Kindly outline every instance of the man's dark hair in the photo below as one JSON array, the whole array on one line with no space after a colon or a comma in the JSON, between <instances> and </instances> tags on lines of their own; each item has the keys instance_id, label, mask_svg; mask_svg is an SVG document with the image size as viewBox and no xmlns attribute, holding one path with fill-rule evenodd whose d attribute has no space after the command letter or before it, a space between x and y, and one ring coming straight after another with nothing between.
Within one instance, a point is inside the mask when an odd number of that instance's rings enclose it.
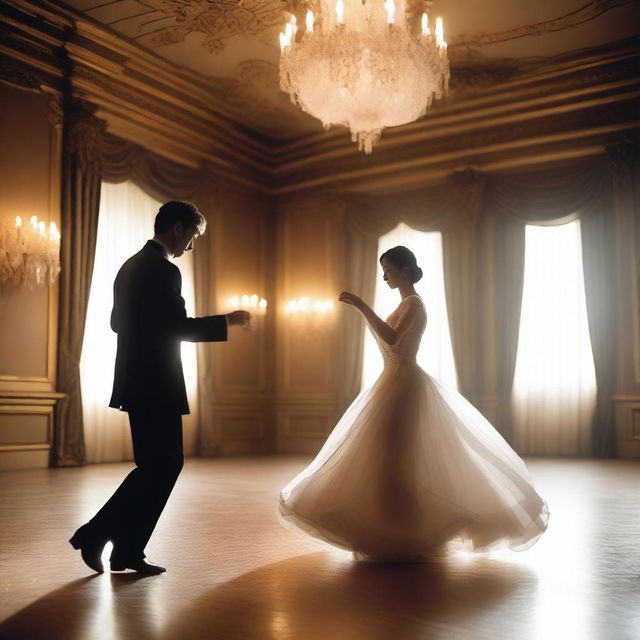
<instances>
[{"instance_id":1,"label":"man's dark hair","mask_svg":"<svg viewBox=\"0 0 640 640\"><path fill-rule=\"evenodd\" d=\"M181 222L185 228L196 228L201 236L206 228L206 220L194 204L182 201L170 201L163 204L159 209L155 219L154 228L154 233L159 234L164 233L173 227L176 223Z\"/></svg>"}]
</instances>

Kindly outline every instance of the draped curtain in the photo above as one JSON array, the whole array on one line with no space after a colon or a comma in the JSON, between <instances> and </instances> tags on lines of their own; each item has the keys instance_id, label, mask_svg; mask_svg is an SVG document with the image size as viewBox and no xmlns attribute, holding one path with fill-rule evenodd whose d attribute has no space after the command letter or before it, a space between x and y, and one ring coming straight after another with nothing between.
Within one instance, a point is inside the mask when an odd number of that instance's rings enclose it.
<instances>
[{"instance_id":1,"label":"draped curtain","mask_svg":"<svg viewBox=\"0 0 640 640\"><path fill-rule=\"evenodd\" d=\"M86 460L82 415L82 399L80 381L80 360L95 251L101 180L101 144L106 124L95 116L95 107L83 101L74 100L65 105L61 213L61 270L60 274L57 387L65 396L58 404L55 415L52 462L55 466L70 466L83 464Z\"/></svg>"},{"instance_id":2,"label":"draped curtain","mask_svg":"<svg viewBox=\"0 0 640 640\"><path fill-rule=\"evenodd\" d=\"M576 217L581 221L583 262L588 319L598 387L598 394L592 429L593 452L597 455L609 455L612 440L611 395L614 371L613 362L614 353L613 334L615 301L613 288L604 283L612 281L613 238L610 230L612 205L610 174L602 159L591 159L555 168L490 176L485 193L485 207L491 214L495 227L495 261L497 310L496 323L499 403L500 411L499 423L504 435L510 438L513 430L513 418L510 400L516 359L524 272L524 241L526 224L560 224Z\"/></svg>"},{"instance_id":3,"label":"draped curtain","mask_svg":"<svg viewBox=\"0 0 640 640\"><path fill-rule=\"evenodd\" d=\"M442 231L446 298L460 392L474 402L491 383L483 380L482 354L483 326L482 278L489 270L495 277L495 334L497 414L496 426L508 440L512 440L513 423L511 398L518 343L524 274L525 228L526 224L560 224L574 218L580 219L587 314L598 389L596 408L592 428L593 453L602 456L612 454L613 440L611 397L614 386L614 348L613 337L615 298L613 287L614 242L611 219L613 205L611 172L603 156L536 170L522 170L486 175L471 171L454 174L448 182L432 188L398 196L370 199L361 197L348 200L346 221L347 251L345 286L371 302L374 294L378 238L402 222L420 231ZM353 314L343 314L342 327L344 384L339 402L343 411L358 393L362 374L363 323ZM493 237L492 253L485 256L477 245L484 233ZM491 262L491 269L485 270L484 260Z\"/></svg>"},{"instance_id":4,"label":"draped curtain","mask_svg":"<svg viewBox=\"0 0 640 640\"><path fill-rule=\"evenodd\" d=\"M58 358L58 390L66 394L57 407L55 420L52 464L60 466L85 464L87 460L84 436L83 411L80 376L80 362L96 244L101 183L131 180L153 198L160 201L175 199L192 201L196 204L206 202L212 179L201 169L183 166L106 132L106 123L95 116L96 107L80 100L72 100L65 110L61 236L61 261ZM195 259L200 262L206 258L206 243L202 243ZM205 288L201 279L195 277L196 299Z\"/></svg>"},{"instance_id":5,"label":"draped curtain","mask_svg":"<svg viewBox=\"0 0 640 640\"><path fill-rule=\"evenodd\" d=\"M365 301L372 302L375 294L375 275L378 268L378 242L380 237L390 231L402 222L419 231L440 231L443 235L445 293L450 317L454 316L465 296L451 287L464 287L467 275L464 271L466 262L463 257L464 243L459 241L461 218L459 214L465 203L454 195L456 191L446 184L421 192L398 197L373 199L361 198L348 200L346 213L347 251L345 286L362 297ZM343 363L344 383L339 401L341 411L345 409L360 391L362 374L364 324L356 314L342 314L342 340L345 346L341 351L346 355ZM472 350L461 347L462 335L455 335L452 327L452 339L458 379L472 377L466 374L473 359Z\"/></svg>"},{"instance_id":6,"label":"draped curtain","mask_svg":"<svg viewBox=\"0 0 640 640\"><path fill-rule=\"evenodd\" d=\"M107 402L111 392L113 365L115 361L117 339L110 327L110 315L112 303L112 285L118 270L124 261L139 250L152 235L154 219L161 202L152 198L131 181L116 183L102 183L98 233L94 269L88 307L84 342L81 361L81 377L83 400L84 431L88 463L132 460L132 451L127 414L108 407ZM187 393L192 413L183 419L185 453L190 456L195 450L197 416L197 399L195 393L197 382L195 344L186 342L181 347ZM182 272L182 293L189 315L194 316L193 273L193 253L188 253L175 262Z\"/></svg>"}]
</instances>

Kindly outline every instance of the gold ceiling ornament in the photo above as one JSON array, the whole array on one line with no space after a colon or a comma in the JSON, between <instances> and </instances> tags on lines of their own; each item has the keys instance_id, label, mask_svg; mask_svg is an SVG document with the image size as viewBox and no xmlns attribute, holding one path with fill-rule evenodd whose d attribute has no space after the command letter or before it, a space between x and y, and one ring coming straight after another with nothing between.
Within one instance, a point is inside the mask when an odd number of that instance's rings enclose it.
<instances>
[{"instance_id":1,"label":"gold ceiling ornament","mask_svg":"<svg viewBox=\"0 0 640 640\"><path fill-rule=\"evenodd\" d=\"M436 18L433 32L427 12L416 15L413 0L310 0L306 15L291 15L280 38L280 88L289 94L293 103L320 120L326 130L332 125L343 125L349 128L354 142L358 142L359 149L369 154L385 127L397 126L414 121L425 113L434 98L438 99L448 90L449 66L441 18Z\"/></svg>"},{"instance_id":2,"label":"gold ceiling ornament","mask_svg":"<svg viewBox=\"0 0 640 640\"><path fill-rule=\"evenodd\" d=\"M145 27L158 22L158 17L147 23L142 23L138 39L147 38L156 46L161 46L183 42L189 34L197 32L205 35L204 46L212 53L220 53L224 48L224 41L237 35L256 35L280 23L282 7L280 0L200 0L140 0L141 4L164 14L169 18L175 18L174 24L145 30Z\"/></svg>"}]
</instances>

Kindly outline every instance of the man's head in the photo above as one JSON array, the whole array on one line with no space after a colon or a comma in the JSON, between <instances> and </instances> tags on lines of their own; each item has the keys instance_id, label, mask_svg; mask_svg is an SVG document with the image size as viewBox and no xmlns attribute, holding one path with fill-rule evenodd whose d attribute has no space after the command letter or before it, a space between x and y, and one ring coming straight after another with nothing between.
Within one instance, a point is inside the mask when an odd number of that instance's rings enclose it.
<instances>
[{"instance_id":1,"label":"man's head","mask_svg":"<svg viewBox=\"0 0 640 640\"><path fill-rule=\"evenodd\" d=\"M196 237L203 234L206 228L206 220L194 204L181 201L169 201L161 206L156 216L154 226L155 237L161 240L170 250L174 257L180 257L185 251L193 250L193 242Z\"/></svg>"}]
</instances>

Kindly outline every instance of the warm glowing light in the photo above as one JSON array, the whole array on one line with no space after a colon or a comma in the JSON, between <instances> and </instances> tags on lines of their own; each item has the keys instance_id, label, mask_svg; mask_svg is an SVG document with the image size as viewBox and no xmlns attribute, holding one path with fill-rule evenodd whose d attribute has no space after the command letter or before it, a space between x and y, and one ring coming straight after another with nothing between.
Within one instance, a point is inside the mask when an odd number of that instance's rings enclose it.
<instances>
[{"instance_id":1,"label":"warm glowing light","mask_svg":"<svg viewBox=\"0 0 640 640\"><path fill-rule=\"evenodd\" d=\"M448 90L449 68L442 21L438 19L437 39L430 37L427 15L415 15L405 0L348 2L349 21L345 21L345 2L341 0L319 0L313 4L315 12L307 11L305 36L295 41L296 21L292 17L280 37L280 88L289 95L293 103L319 120L326 130L335 125L346 126L360 150L370 154L385 127L400 126L414 121L424 114L434 99L440 99ZM314 29L316 18L321 28Z\"/></svg>"},{"instance_id":2,"label":"warm glowing light","mask_svg":"<svg viewBox=\"0 0 640 640\"><path fill-rule=\"evenodd\" d=\"M395 23L395 14L396 8L395 4L393 0L385 0L384 6L387 13L387 24L391 24Z\"/></svg>"},{"instance_id":3,"label":"warm glowing light","mask_svg":"<svg viewBox=\"0 0 640 640\"><path fill-rule=\"evenodd\" d=\"M590 425L595 402L596 382L586 306L579 220L564 225L552 226L526 225L525 263L519 338L513 385L514 433L518 452L545 455L586 455L591 449Z\"/></svg>"},{"instance_id":4,"label":"warm glowing light","mask_svg":"<svg viewBox=\"0 0 640 640\"><path fill-rule=\"evenodd\" d=\"M443 26L443 22L441 17L437 17L436 20L435 33L436 43L438 47L446 47L446 43L444 40Z\"/></svg>"},{"instance_id":5,"label":"warm glowing light","mask_svg":"<svg viewBox=\"0 0 640 640\"><path fill-rule=\"evenodd\" d=\"M30 225L24 225L22 216L16 216L13 225L8 220L0 222L0 246L4 249L0 253L0 286L7 287L20 287L24 285L30 288L34 286L53 284L60 270L59 254L60 246L60 234L55 224L42 221L35 216L29 218Z\"/></svg>"},{"instance_id":6,"label":"warm glowing light","mask_svg":"<svg viewBox=\"0 0 640 640\"><path fill-rule=\"evenodd\" d=\"M331 300L310 299L309 297L305 296L297 299L290 300L285 307L285 313L290 314L305 314L324 315L330 313L335 307L334 302Z\"/></svg>"},{"instance_id":7,"label":"warm glowing light","mask_svg":"<svg viewBox=\"0 0 640 640\"><path fill-rule=\"evenodd\" d=\"M430 32L428 24L428 17L426 13L422 15L421 26L422 35L430 35Z\"/></svg>"},{"instance_id":8,"label":"warm glowing light","mask_svg":"<svg viewBox=\"0 0 640 640\"><path fill-rule=\"evenodd\" d=\"M457 388L457 379L448 319L444 282L442 236L440 232L420 232L401 222L395 229L380 238L378 246L378 255L393 246L400 245L410 247L415 254L424 273L424 277L416 286L417 293L422 297L428 312L428 323L417 356L417 362L424 370L453 387ZM365 331L362 378L362 388L369 388L381 373L383 366L382 356L373 336L370 331ZM385 318L398 306L400 300L397 291L391 289L382 279L382 271L378 268L373 308L380 317Z\"/></svg>"},{"instance_id":9,"label":"warm glowing light","mask_svg":"<svg viewBox=\"0 0 640 640\"><path fill-rule=\"evenodd\" d=\"M242 309L250 311L255 314L262 315L266 314L267 304L267 300L254 293L255 294L247 294L231 296L228 300L228 306L233 309Z\"/></svg>"}]
</instances>

